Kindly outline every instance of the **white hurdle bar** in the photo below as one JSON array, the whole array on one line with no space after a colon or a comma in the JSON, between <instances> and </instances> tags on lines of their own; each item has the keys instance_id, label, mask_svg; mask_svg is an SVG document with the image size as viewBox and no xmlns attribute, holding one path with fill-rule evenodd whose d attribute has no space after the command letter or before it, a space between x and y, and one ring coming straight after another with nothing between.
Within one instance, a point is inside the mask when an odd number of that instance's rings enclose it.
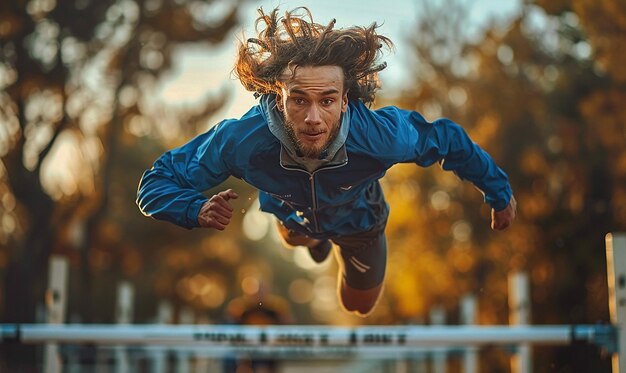
<instances>
[{"instance_id":1,"label":"white hurdle bar","mask_svg":"<svg viewBox=\"0 0 626 373\"><path fill-rule=\"evenodd\" d=\"M521 343L552 345L564 345L576 342L585 342L595 344L613 353L617 347L617 329L610 325L596 325L498 326L380 326L336 327L319 325L263 326L220 325L156 325L152 324L136 325L80 324L57 325L51 324L1 324L0 329L0 342L34 344L52 342L67 344L88 343L92 344L163 345L189 345L243 347L259 346L266 347L281 347L298 346L302 347L329 346L357 347L364 346L396 348L400 346L415 347L435 347L515 345Z\"/></svg>"}]
</instances>

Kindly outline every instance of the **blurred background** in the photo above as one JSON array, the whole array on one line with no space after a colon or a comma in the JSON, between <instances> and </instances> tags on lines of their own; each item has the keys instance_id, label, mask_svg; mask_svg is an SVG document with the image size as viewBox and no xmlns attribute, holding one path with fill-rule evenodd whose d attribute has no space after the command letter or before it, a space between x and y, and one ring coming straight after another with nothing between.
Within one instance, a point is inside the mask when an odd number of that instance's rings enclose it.
<instances>
[{"instance_id":1,"label":"blurred background","mask_svg":"<svg viewBox=\"0 0 626 373\"><path fill-rule=\"evenodd\" d=\"M530 278L533 324L608 323L605 233L626 230L626 59L626 3L621 0L512 0L508 1L414 0L275 1L229 0L23 0L0 2L0 315L3 323L42 321L50 255L66 256L70 264L66 320L74 323L115 323L115 299L120 281L132 284L135 296L133 322L154 323L161 302L170 303L174 316L190 311L200 323L242 322L245 311L259 303L270 312L250 323L337 324L338 325L425 323L433 306L445 309L448 323L459 322L459 299L468 292L478 297L478 324L508 324L507 275L514 271L526 271ZM429 121L444 116L460 123L477 143L489 152L509 176L519 204L517 222L505 232L491 232L489 210L473 187L435 166L424 170L410 164L393 167L382 181L391 210L388 230L389 254L385 293L374 314L363 320L341 312L335 295L336 265L333 260L315 266L304 249L285 250L277 240L273 218L259 211L256 190L232 178L220 190L230 187L239 193L234 221L224 232L184 229L142 216L135 204L136 188L141 175L163 151L183 143L225 118L242 116L255 102L252 94L244 91L231 72L237 40L253 35L256 10L261 5L267 12L277 6L283 11L307 5L317 23L326 24L335 17L338 27L379 23L381 34L391 37L397 50L384 58L390 67L380 74L383 85L374 107L393 105L421 112ZM535 366L542 371L608 371L609 363L593 348L578 346L563 348L544 347L535 349ZM484 353L481 357L497 371L508 371L505 353Z\"/></svg>"}]
</instances>

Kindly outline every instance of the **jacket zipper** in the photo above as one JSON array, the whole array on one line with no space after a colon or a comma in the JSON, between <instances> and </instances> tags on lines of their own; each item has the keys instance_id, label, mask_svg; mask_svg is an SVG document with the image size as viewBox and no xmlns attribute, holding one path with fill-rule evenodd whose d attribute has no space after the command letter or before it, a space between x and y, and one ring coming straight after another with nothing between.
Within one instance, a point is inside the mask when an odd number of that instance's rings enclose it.
<instances>
[{"instance_id":1,"label":"jacket zipper","mask_svg":"<svg viewBox=\"0 0 626 373\"><path fill-rule=\"evenodd\" d=\"M298 167L289 167L281 164L281 167L287 170L299 171L307 174L309 178L310 186L311 190L312 206L312 214L315 232L319 232L320 230L315 211L317 208L317 200L315 184L314 175L320 171L338 168L346 165L347 161L337 165L323 167L311 172Z\"/></svg>"},{"instance_id":2,"label":"jacket zipper","mask_svg":"<svg viewBox=\"0 0 626 373\"><path fill-rule=\"evenodd\" d=\"M317 233L319 230L319 224L316 217L317 201L315 187L314 175L315 171L313 173L309 173L309 178L311 190L312 204L312 214L315 230Z\"/></svg>"}]
</instances>

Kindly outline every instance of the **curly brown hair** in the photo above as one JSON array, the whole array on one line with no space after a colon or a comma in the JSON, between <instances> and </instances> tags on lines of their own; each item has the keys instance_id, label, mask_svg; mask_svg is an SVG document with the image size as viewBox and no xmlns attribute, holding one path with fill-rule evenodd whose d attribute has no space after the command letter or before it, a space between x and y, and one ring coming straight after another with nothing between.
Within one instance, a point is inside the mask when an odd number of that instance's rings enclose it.
<instances>
[{"instance_id":1,"label":"curly brown hair","mask_svg":"<svg viewBox=\"0 0 626 373\"><path fill-rule=\"evenodd\" d=\"M280 94L281 77L287 67L293 75L298 66L340 66L343 70L345 79L344 86L347 90L349 99L359 99L366 103L371 103L374 99L376 90L380 87L377 73L386 67L386 62L376 63L385 46L389 51L394 47L390 39L375 32L379 25L375 23L368 27L355 26L343 29L334 29L335 18L326 26L315 23L309 10L305 6L285 13L284 17L279 17L277 8L266 14L262 8L258 9L260 15L255 23L257 36L240 43L235 69L235 74L246 89L255 93L255 95L271 93Z\"/></svg>"}]
</instances>

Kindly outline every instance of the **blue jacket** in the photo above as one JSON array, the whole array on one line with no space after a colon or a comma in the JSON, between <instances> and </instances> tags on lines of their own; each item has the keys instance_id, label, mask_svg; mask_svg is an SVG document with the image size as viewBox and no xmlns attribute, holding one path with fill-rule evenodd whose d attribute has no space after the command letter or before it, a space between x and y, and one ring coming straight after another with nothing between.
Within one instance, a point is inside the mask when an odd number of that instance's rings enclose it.
<instances>
[{"instance_id":1,"label":"blue jacket","mask_svg":"<svg viewBox=\"0 0 626 373\"><path fill-rule=\"evenodd\" d=\"M468 180L483 192L485 201L498 211L508 206L512 193L507 176L495 163L490 156L471 140L460 126L447 119L439 119L429 124L419 113L391 106L372 111L359 101L351 101L343 117L338 137L312 166L304 158L300 158L282 132L282 121L275 108L274 96L263 96L259 105L255 106L240 119L225 120L186 144L163 154L143 176L139 185L137 203L145 215L169 221L186 228L199 227L197 216L202 205L208 198L201 193L218 185L231 176L241 179L259 189L261 210L272 213L289 228L316 238L325 238L365 231L384 224L389 212L378 181L392 165L400 163L412 162L424 167L439 161L444 169L454 171L460 178Z\"/></svg>"}]
</instances>

